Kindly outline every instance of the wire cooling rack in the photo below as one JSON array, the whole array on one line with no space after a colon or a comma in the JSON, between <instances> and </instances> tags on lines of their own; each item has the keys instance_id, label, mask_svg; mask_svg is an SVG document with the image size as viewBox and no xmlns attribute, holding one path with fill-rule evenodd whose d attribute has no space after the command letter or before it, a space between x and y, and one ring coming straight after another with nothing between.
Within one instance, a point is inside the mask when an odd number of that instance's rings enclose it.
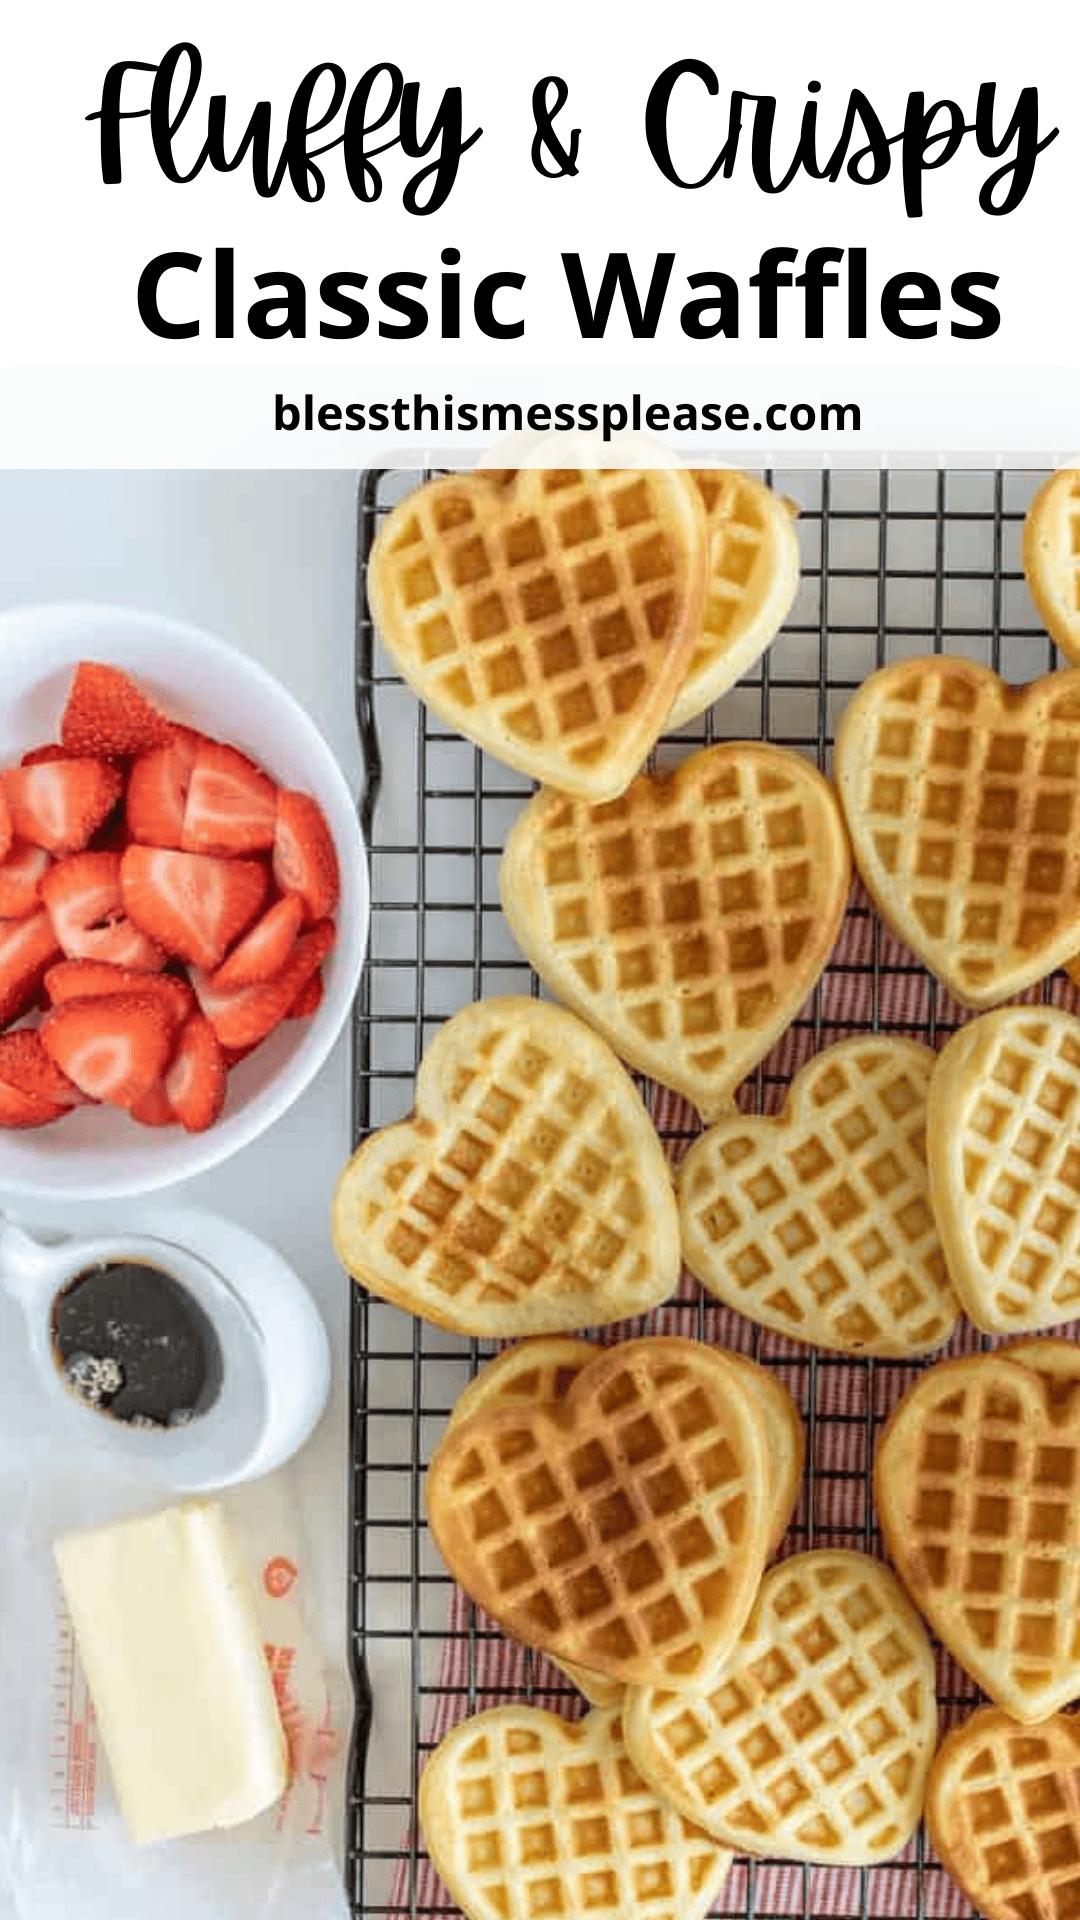
<instances>
[{"instance_id":1,"label":"wire cooling rack","mask_svg":"<svg viewBox=\"0 0 1080 1920\"><path fill-rule=\"evenodd\" d=\"M455 1594L423 1522L423 1472L455 1398L488 1353L353 1290L351 1624L358 1713L348 1817L347 1888L357 1920L399 1920L456 1912L434 1880L415 1828L415 1787L434 1732L497 1695L505 1667L493 1632ZM798 504L803 579L787 625L760 665L710 712L658 746L658 763L675 764L696 745L724 738L770 739L828 768L836 723L852 692L874 668L904 656L943 651L975 657L1019 683L1052 668L1056 657L1032 610L1019 565L1022 515L1044 469L991 471L765 472L763 478ZM440 725L394 674L373 630L366 595L366 560L381 517L428 473L381 470L365 473L359 490L357 560L357 710L368 775L362 810L371 859L372 937L355 1026L354 1137L408 1113L416 1067L435 1029L460 1007L481 997L538 990L500 915L497 866L506 835L530 791L529 783ZM918 1367L812 1352L750 1326L689 1288L679 1313L658 1324L737 1346L777 1371L798 1404L808 1433L806 1485L783 1551L819 1546L879 1548L868 1480L876 1430ZM817 1047L859 1030L891 1028L935 1045L964 1016L878 923L858 886L833 961L790 1033L748 1083L742 1101L750 1110L775 1111L791 1074ZM714 1911L728 1920L763 1920L763 1916L963 1916L972 1912L918 1836L896 1863L856 1871L738 1862ZM697 1124L685 1106L642 1083L663 1135L676 1156ZM518 1693L570 1711L571 1689L529 1660L514 1672ZM976 1693L945 1655L939 1659L939 1700L945 1722L971 1706ZM980 1344L968 1329L950 1351Z\"/></svg>"}]
</instances>

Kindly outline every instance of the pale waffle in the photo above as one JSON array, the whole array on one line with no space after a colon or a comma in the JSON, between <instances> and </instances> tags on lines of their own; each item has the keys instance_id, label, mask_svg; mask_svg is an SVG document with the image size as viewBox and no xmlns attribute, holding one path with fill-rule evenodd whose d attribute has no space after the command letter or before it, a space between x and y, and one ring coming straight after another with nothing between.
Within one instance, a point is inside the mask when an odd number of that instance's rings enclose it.
<instances>
[{"instance_id":1,"label":"pale waffle","mask_svg":"<svg viewBox=\"0 0 1080 1920\"><path fill-rule=\"evenodd\" d=\"M666 722L670 729L681 726L716 701L760 658L779 630L792 605L800 578L800 558L794 524L796 509L754 477L733 469L690 470L705 505L709 556L702 631L685 678Z\"/></svg>"},{"instance_id":2,"label":"pale waffle","mask_svg":"<svg viewBox=\"0 0 1080 1920\"><path fill-rule=\"evenodd\" d=\"M632 780L665 722L700 636L706 562L704 512L698 490L682 470L565 470L519 471L509 486L466 475L429 482L393 508L374 543L368 569L368 593L377 629L402 675L432 710L495 757L548 785L598 800L615 796Z\"/></svg>"},{"instance_id":3,"label":"pale waffle","mask_svg":"<svg viewBox=\"0 0 1080 1920\"><path fill-rule=\"evenodd\" d=\"M595 1710L575 1725L534 1707L506 1705L460 1722L429 1757L420 1780L418 1813L429 1855L451 1896L469 1920L615 1920L703 1920L719 1894L731 1862L731 1853L681 1818L643 1782L627 1754L618 1712Z\"/></svg>"},{"instance_id":4,"label":"pale waffle","mask_svg":"<svg viewBox=\"0 0 1080 1920\"><path fill-rule=\"evenodd\" d=\"M558 997L592 1024L632 1066L685 1095L708 1120L726 1109L740 1080L764 1057L808 996L830 953L846 904L851 869L847 836L831 786L803 758L764 743L705 747L674 773L640 776L617 801L596 807L547 791L534 796L508 837L500 869L500 888L506 920L532 965Z\"/></svg>"},{"instance_id":5,"label":"pale waffle","mask_svg":"<svg viewBox=\"0 0 1080 1920\"><path fill-rule=\"evenodd\" d=\"M1080 671L1053 674L1022 688L1009 687L985 667L966 659L940 656L899 662L873 674L850 701L837 732L834 767L860 873L884 918L962 1004L981 1010L1017 994L1080 951Z\"/></svg>"},{"instance_id":6,"label":"pale waffle","mask_svg":"<svg viewBox=\"0 0 1080 1920\"><path fill-rule=\"evenodd\" d=\"M1068 468L1055 472L1034 494L1025 517L1022 547L1023 570L1033 602L1049 634L1067 658L1080 663L1080 470Z\"/></svg>"},{"instance_id":7,"label":"pale waffle","mask_svg":"<svg viewBox=\"0 0 1080 1920\"><path fill-rule=\"evenodd\" d=\"M1071 1715L1056 1715L1035 1726L1019 1727L999 1708L983 1707L946 1736L933 1763L926 1808L928 1826L935 1850L964 1893L988 1920L1075 1920L1080 1910L1080 1720Z\"/></svg>"},{"instance_id":8,"label":"pale waffle","mask_svg":"<svg viewBox=\"0 0 1080 1920\"><path fill-rule=\"evenodd\" d=\"M775 1118L733 1115L718 1122L692 1144L676 1180L684 1261L710 1292L752 1320L797 1340L836 1351L894 1357L925 1352L942 1344L954 1330L959 1313L931 1207L926 1158L927 1096L936 1057L929 1049L900 1037L873 1035L838 1043L811 1059L793 1079L782 1112Z\"/></svg>"},{"instance_id":9,"label":"pale waffle","mask_svg":"<svg viewBox=\"0 0 1080 1920\"><path fill-rule=\"evenodd\" d=\"M935 1672L931 1648L924 1628L884 1566L863 1554L822 1550L791 1558L768 1573L737 1647L718 1675L694 1693L634 1689L625 1706L626 1735L633 1759L651 1786L685 1816L740 1851L832 1864L865 1865L892 1857L909 1841L918 1824L936 1736Z\"/></svg>"},{"instance_id":10,"label":"pale waffle","mask_svg":"<svg viewBox=\"0 0 1080 1920\"><path fill-rule=\"evenodd\" d=\"M882 1531L900 1579L938 1636L987 1694L1019 1722L1035 1723L1080 1694L1080 1400L1073 1392L1055 1394L1025 1355L1022 1363L1006 1352L953 1361L928 1370L895 1409L877 1445L874 1488Z\"/></svg>"},{"instance_id":11,"label":"pale waffle","mask_svg":"<svg viewBox=\"0 0 1080 1920\"><path fill-rule=\"evenodd\" d=\"M770 1524L764 1424L736 1369L699 1342L647 1337L606 1350L574 1380L562 1403L489 1407L448 1432L427 1469L426 1498L430 1527L451 1571L467 1594L516 1638L554 1657L621 1683L687 1685L725 1658L745 1622L765 1564Z\"/></svg>"},{"instance_id":12,"label":"pale waffle","mask_svg":"<svg viewBox=\"0 0 1080 1920\"><path fill-rule=\"evenodd\" d=\"M1076 1143L1080 1114L1080 1019L1052 1007L1009 1007L981 1017L956 1033L941 1052L931 1085L927 1131L931 1195L951 1274L968 1317L986 1333L1005 1333L1050 1327L1080 1315L1080 1150Z\"/></svg>"},{"instance_id":13,"label":"pale waffle","mask_svg":"<svg viewBox=\"0 0 1080 1920\"><path fill-rule=\"evenodd\" d=\"M575 1329L648 1311L670 1295L679 1273L678 1225L670 1174L658 1136L630 1079L605 1044L571 1014L532 998L496 998L467 1007L442 1026L421 1062L416 1084L415 1117L371 1135L355 1152L339 1178L330 1221L335 1249L345 1268L370 1291L445 1328L472 1335L510 1338Z\"/></svg>"}]
</instances>

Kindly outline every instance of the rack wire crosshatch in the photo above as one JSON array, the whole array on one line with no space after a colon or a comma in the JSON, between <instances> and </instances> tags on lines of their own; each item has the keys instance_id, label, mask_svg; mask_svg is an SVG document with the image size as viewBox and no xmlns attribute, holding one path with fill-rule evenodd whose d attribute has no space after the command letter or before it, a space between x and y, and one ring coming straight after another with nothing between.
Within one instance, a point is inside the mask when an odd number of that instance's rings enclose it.
<instances>
[{"instance_id":1,"label":"rack wire crosshatch","mask_svg":"<svg viewBox=\"0 0 1080 1920\"><path fill-rule=\"evenodd\" d=\"M348 1812L347 1888L355 1920L406 1920L458 1911L437 1888L415 1828L415 1787L433 1731L488 1703L506 1678L494 1631L459 1601L423 1522L423 1470L456 1397L487 1351L384 1306L354 1288L352 1304L351 1640L358 1709ZM827 770L837 720L854 689L880 664L932 651L970 654L1017 683L1032 680L1056 663L1028 597L1019 561L1023 512L1045 469L765 472L763 478L798 504L803 579L788 622L762 662L710 712L658 747L657 762L674 765L695 746L720 739L763 738L802 753ZM372 628L365 590L366 562L380 518L428 473L377 469L363 474L357 504L356 696L367 778L361 808L371 867L371 940L355 1021L354 1138L408 1113L417 1063L438 1025L461 1006L485 996L539 990L501 919L497 870L505 837L531 786L442 725L394 674ZM921 1363L881 1362L807 1350L750 1326L689 1287L667 1329L725 1341L777 1370L798 1404L807 1431L806 1485L783 1551L829 1546L880 1549L868 1484L875 1432ZM774 1111L795 1068L821 1046L856 1031L897 1030L935 1046L963 1015L876 919L857 885L839 942L811 1001L744 1090L749 1110ZM922 1836L886 1867L847 1869L737 1862L713 1912L723 1920L824 1916L966 1916L973 1911L932 1857ZM573 1691L527 1657L515 1669L516 1695L572 1711ZM697 1126L687 1108L642 1082L663 1137L676 1157ZM945 1723L975 1703L975 1687L942 1655L938 1696ZM1058 976L1047 992L1075 1009L1076 995ZM968 1328L947 1352L981 1344Z\"/></svg>"}]
</instances>

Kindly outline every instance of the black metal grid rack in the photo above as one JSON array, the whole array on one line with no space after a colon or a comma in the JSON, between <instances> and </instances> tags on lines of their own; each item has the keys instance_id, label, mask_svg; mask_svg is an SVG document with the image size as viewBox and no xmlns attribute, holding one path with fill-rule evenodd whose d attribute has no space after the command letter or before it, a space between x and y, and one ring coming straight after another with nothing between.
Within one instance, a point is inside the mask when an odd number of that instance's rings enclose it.
<instances>
[{"instance_id":1,"label":"black metal grid rack","mask_svg":"<svg viewBox=\"0 0 1080 1920\"><path fill-rule=\"evenodd\" d=\"M935 651L971 654L1015 682L1030 680L1054 665L1054 653L1031 607L1020 568L1021 518L1042 470L940 470L769 472L763 477L800 507L802 582L788 622L761 664L712 711L657 749L661 762L678 761L694 745L722 738L766 738L827 766L837 720L852 692L874 668L898 657ZM417 1062L438 1024L464 1004L496 993L538 990L500 915L497 866L506 834L530 785L442 726L395 676L372 628L365 591L366 561L380 518L427 473L380 470L365 473L358 493L356 706L368 772L362 812L372 862L371 950L355 1018L354 1137L408 1112ZM357 1920L400 1920L438 1911L420 1870L413 1802L435 1708L446 1692L442 1663L451 1584L423 1524L423 1471L454 1399L486 1354L478 1343L449 1336L354 1290L352 1321L351 1631L359 1708L348 1813L347 1887ZM881 1412L915 1368L808 1351L744 1325L744 1350L781 1370L807 1425L808 1476L788 1546L826 1545L876 1548L868 1469ZM715 1912L732 1920L769 1915L964 1915L972 1911L925 1852L922 1836L895 1865L846 1871L751 1865L733 1870ZM906 953L886 941L857 894L850 914L864 931L831 966L799 1023L808 1050L862 1028L894 1025L934 1045L957 1015ZM749 1105L772 1110L792 1069L773 1071L775 1056L750 1082ZM844 974L861 976L857 1017L830 1019L828 985ZM480 1630L470 1616L456 1694L473 1704ZM945 1715L971 1703L975 1692L945 1661L939 1681ZM711 1307L697 1306L698 1331L708 1333Z\"/></svg>"}]
</instances>

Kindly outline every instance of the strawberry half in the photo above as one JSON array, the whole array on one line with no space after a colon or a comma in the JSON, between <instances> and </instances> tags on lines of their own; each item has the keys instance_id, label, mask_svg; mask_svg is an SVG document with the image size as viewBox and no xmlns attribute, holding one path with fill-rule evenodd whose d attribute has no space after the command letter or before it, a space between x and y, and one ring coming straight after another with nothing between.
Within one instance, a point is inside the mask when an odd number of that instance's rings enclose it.
<instances>
[{"instance_id":1,"label":"strawberry half","mask_svg":"<svg viewBox=\"0 0 1080 1920\"><path fill-rule=\"evenodd\" d=\"M70 688L60 727L62 745L71 753L109 758L137 755L169 742L171 726L124 672L103 663L86 661L78 664Z\"/></svg>"},{"instance_id":2,"label":"strawberry half","mask_svg":"<svg viewBox=\"0 0 1080 1920\"><path fill-rule=\"evenodd\" d=\"M71 1110L68 1106L50 1102L0 1081L0 1127L22 1129L41 1126L61 1118Z\"/></svg>"},{"instance_id":3,"label":"strawberry half","mask_svg":"<svg viewBox=\"0 0 1080 1920\"><path fill-rule=\"evenodd\" d=\"M227 1091L227 1068L217 1036L209 1020L200 1011L192 1014L181 1030L172 1061L165 1076L164 1090L172 1112L187 1132L203 1132L216 1121L222 1111Z\"/></svg>"},{"instance_id":4,"label":"strawberry half","mask_svg":"<svg viewBox=\"0 0 1080 1920\"><path fill-rule=\"evenodd\" d=\"M123 782L118 770L94 758L73 758L6 770L0 777L0 782L16 839L31 842L59 855L80 851L113 809L122 794Z\"/></svg>"},{"instance_id":5,"label":"strawberry half","mask_svg":"<svg viewBox=\"0 0 1080 1920\"><path fill-rule=\"evenodd\" d=\"M159 997L176 1027L181 1026L195 1006L194 992L186 980L168 973L152 973L92 960L62 960L47 969L44 978L44 987L51 1003L55 1005L74 998L109 997L128 992L150 992Z\"/></svg>"},{"instance_id":6,"label":"strawberry half","mask_svg":"<svg viewBox=\"0 0 1080 1920\"><path fill-rule=\"evenodd\" d=\"M269 979L232 992L221 992L210 979L196 972L192 981L201 1008L211 1022L222 1046L230 1050L247 1049L259 1043L285 1018L298 995L334 945L335 931L333 923L325 920L297 940L284 967Z\"/></svg>"},{"instance_id":7,"label":"strawberry half","mask_svg":"<svg viewBox=\"0 0 1080 1920\"><path fill-rule=\"evenodd\" d=\"M0 788L0 864L7 857L13 844L14 832L9 808Z\"/></svg>"},{"instance_id":8,"label":"strawberry half","mask_svg":"<svg viewBox=\"0 0 1080 1920\"><path fill-rule=\"evenodd\" d=\"M168 952L208 972L218 967L227 949L246 930L264 902L269 878L261 862L229 860L165 849L131 845L120 859L120 879L125 912L145 934Z\"/></svg>"},{"instance_id":9,"label":"strawberry half","mask_svg":"<svg viewBox=\"0 0 1080 1920\"><path fill-rule=\"evenodd\" d=\"M282 789L278 795L273 860L274 879L282 892L298 894L303 898L309 920L318 921L330 915L337 904L340 878L336 850L324 816L313 797L301 791Z\"/></svg>"},{"instance_id":10,"label":"strawberry half","mask_svg":"<svg viewBox=\"0 0 1080 1920\"><path fill-rule=\"evenodd\" d=\"M144 1097L162 1076L173 1045L173 1025L158 996L144 992L68 1001L49 1010L39 1028L42 1044L54 1063L89 1097L117 1107L128 1107Z\"/></svg>"},{"instance_id":11,"label":"strawberry half","mask_svg":"<svg viewBox=\"0 0 1080 1920\"><path fill-rule=\"evenodd\" d=\"M236 946L213 975L210 983L213 988L228 992L267 978L278 972L285 963L300 931L304 916L303 902L296 896L285 896L268 909L251 930Z\"/></svg>"},{"instance_id":12,"label":"strawberry half","mask_svg":"<svg viewBox=\"0 0 1080 1920\"><path fill-rule=\"evenodd\" d=\"M48 913L43 908L32 915L13 921L0 921L0 1027L5 1027L27 1010L36 997L45 970L60 952Z\"/></svg>"},{"instance_id":13,"label":"strawberry half","mask_svg":"<svg viewBox=\"0 0 1080 1920\"><path fill-rule=\"evenodd\" d=\"M26 767L70 759L77 756L73 755L60 743L47 743L29 750L21 756L20 765Z\"/></svg>"},{"instance_id":14,"label":"strawberry half","mask_svg":"<svg viewBox=\"0 0 1080 1920\"><path fill-rule=\"evenodd\" d=\"M100 851L75 854L54 864L41 882L41 895L49 913L58 942L69 959L95 960L156 973L165 965L164 950L138 928L125 912L120 880L121 855L116 852Z\"/></svg>"},{"instance_id":15,"label":"strawberry half","mask_svg":"<svg viewBox=\"0 0 1080 1920\"><path fill-rule=\"evenodd\" d=\"M132 1104L128 1110L131 1118L140 1124L151 1127L162 1127L176 1124L176 1118L171 1107L162 1081L158 1079L141 1098Z\"/></svg>"},{"instance_id":16,"label":"strawberry half","mask_svg":"<svg viewBox=\"0 0 1080 1920\"><path fill-rule=\"evenodd\" d=\"M43 877L51 863L51 857L45 849L28 843L16 843L4 861L0 863L0 919L20 919L36 911L41 902L40 888Z\"/></svg>"},{"instance_id":17,"label":"strawberry half","mask_svg":"<svg viewBox=\"0 0 1080 1920\"><path fill-rule=\"evenodd\" d=\"M206 739L200 743L188 788L181 845L188 852L221 855L253 853L273 847L278 789L256 763L232 746Z\"/></svg>"},{"instance_id":18,"label":"strawberry half","mask_svg":"<svg viewBox=\"0 0 1080 1920\"><path fill-rule=\"evenodd\" d=\"M0 1083L63 1109L86 1104L86 1097L52 1060L42 1044L39 1032L35 1029L23 1028L0 1036Z\"/></svg>"},{"instance_id":19,"label":"strawberry half","mask_svg":"<svg viewBox=\"0 0 1080 1920\"><path fill-rule=\"evenodd\" d=\"M141 844L176 849L180 849L183 832L185 807L192 773L202 737L187 729L177 727L170 743L145 754L135 761L129 776L126 800L126 820L130 840Z\"/></svg>"},{"instance_id":20,"label":"strawberry half","mask_svg":"<svg viewBox=\"0 0 1080 1920\"><path fill-rule=\"evenodd\" d=\"M318 1010L324 998L324 987L320 970L316 970L301 989L288 1011L287 1019L300 1019L312 1017Z\"/></svg>"}]
</instances>

